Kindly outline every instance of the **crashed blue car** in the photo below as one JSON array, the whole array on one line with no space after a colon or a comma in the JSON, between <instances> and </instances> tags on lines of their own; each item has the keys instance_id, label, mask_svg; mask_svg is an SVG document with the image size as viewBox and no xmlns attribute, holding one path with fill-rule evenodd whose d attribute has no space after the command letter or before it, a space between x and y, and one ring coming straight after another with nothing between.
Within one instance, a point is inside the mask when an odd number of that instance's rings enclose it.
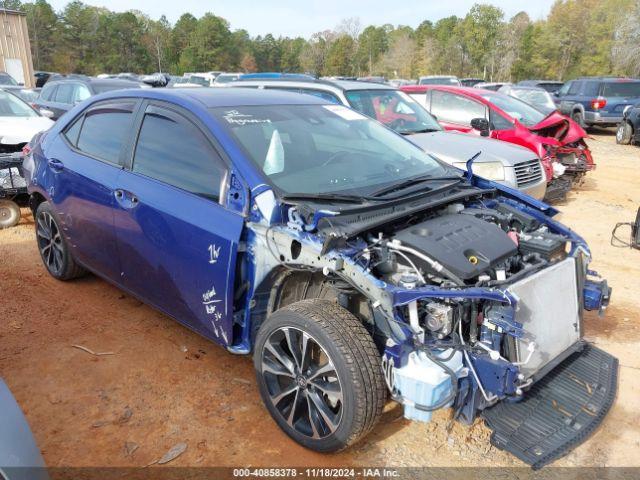
<instances>
[{"instance_id":1,"label":"crashed blue car","mask_svg":"<svg viewBox=\"0 0 640 480\"><path fill-rule=\"evenodd\" d=\"M606 282L589 269L590 251L582 238L553 219L556 210L520 193L445 164L382 125L350 109L309 95L248 89L154 90L119 91L94 97L65 114L52 129L34 139L25 164L39 250L46 269L57 279L70 280L91 271L236 354L253 355L258 385L267 410L285 433L302 445L321 452L337 451L355 443L374 427L388 399L402 404L406 418L428 422L435 410L452 407L455 418L470 424L480 415L494 432L491 441L537 468L553 460L587 438L609 410L616 392L617 359L582 341L584 310L604 310L612 293Z\"/></svg>"}]
</instances>

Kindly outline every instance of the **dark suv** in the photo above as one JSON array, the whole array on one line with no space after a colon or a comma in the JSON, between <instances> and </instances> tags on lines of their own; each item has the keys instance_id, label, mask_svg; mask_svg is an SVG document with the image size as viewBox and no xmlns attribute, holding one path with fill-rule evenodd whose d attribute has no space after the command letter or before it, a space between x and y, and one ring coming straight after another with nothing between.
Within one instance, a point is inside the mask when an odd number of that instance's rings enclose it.
<instances>
[{"instance_id":1,"label":"dark suv","mask_svg":"<svg viewBox=\"0 0 640 480\"><path fill-rule=\"evenodd\" d=\"M561 113L569 116L584 128L596 125L605 127L616 126L621 122L625 108L630 105L634 105L640 102L640 79L634 79L610 77L584 77L566 82L558 92L556 96L556 102Z\"/></svg>"},{"instance_id":2,"label":"dark suv","mask_svg":"<svg viewBox=\"0 0 640 480\"><path fill-rule=\"evenodd\" d=\"M625 108L623 114L623 118L618 127L616 134L616 140L618 144L640 144L640 102L634 106Z\"/></svg>"},{"instance_id":3,"label":"dark suv","mask_svg":"<svg viewBox=\"0 0 640 480\"><path fill-rule=\"evenodd\" d=\"M38 99L33 103L37 110L55 120L79 103L95 95L109 91L115 90L135 88L140 88L143 84L127 80L115 79L99 79L87 77L71 77L58 80L49 80L43 88Z\"/></svg>"}]
</instances>

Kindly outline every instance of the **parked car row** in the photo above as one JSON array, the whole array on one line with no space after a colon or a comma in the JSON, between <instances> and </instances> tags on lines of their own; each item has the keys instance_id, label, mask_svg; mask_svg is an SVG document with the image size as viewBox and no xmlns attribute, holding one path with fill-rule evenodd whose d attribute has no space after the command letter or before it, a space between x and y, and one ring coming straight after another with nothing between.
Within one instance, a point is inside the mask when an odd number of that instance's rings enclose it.
<instances>
[{"instance_id":1,"label":"parked car row","mask_svg":"<svg viewBox=\"0 0 640 480\"><path fill-rule=\"evenodd\" d=\"M547 182L547 199L551 201L563 198L574 181L581 179L586 172L596 167L585 140L587 134L582 128L570 119L554 111L547 115L525 102L508 95L478 88L441 86L437 85L404 86L402 90L410 94L434 115L446 129L489 137L522 146L534 152L543 163Z\"/></svg>"}]
</instances>

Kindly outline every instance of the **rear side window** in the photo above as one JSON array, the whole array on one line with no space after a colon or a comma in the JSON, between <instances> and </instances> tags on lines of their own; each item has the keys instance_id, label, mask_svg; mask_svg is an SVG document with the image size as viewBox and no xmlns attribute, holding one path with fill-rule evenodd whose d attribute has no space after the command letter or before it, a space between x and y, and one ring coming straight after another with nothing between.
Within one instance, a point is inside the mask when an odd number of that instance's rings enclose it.
<instances>
[{"instance_id":1,"label":"rear side window","mask_svg":"<svg viewBox=\"0 0 640 480\"><path fill-rule=\"evenodd\" d=\"M124 102L120 103L102 104L96 107L92 107L84 116L84 120L78 137L77 148L88 155L113 164L118 164L121 149L131 129L132 114L135 103ZM75 128L75 123L71 129Z\"/></svg>"},{"instance_id":2,"label":"rear side window","mask_svg":"<svg viewBox=\"0 0 640 480\"><path fill-rule=\"evenodd\" d=\"M76 148L77 144L78 138L84 117L82 116L79 118L68 127L66 129L63 134L72 145Z\"/></svg>"},{"instance_id":3,"label":"rear side window","mask_svg":"<svg viewBox=\"0 0 640 480\"><path fill-rule=\"evenodd\" d=\"M436 116L438 120L463 125L470 126L472 118L486 118L486 107L482 104L471 99L455 94L435 90L432 92L431 107L431 113Z\"/></svg>"},{"instance_id":4,"label":"rear side window","mask_svg":"<svg viewBox=\"0 0 640 480\"><path fill-rule=\"evenodd\" d=\"M60 84L58 87L55 98L55 102L60 103L66 104L70 104L73 102L74 86L71 84Z\"/></svg>"},{"instance_id":5,"label":"rear side window","mask_svg":"<svg viewBox=\"0 0 640 480\"><path fill-rule=\"evenodd\" d=\"M45 101L51 101L54 97L54 95L56 91L57 85L45 85L40 95L40 98Z\"/></svg>"},{"instance_id":6,"label":"rear side window","mask_svg":"<svg viewBox=\"0 0 640 480\"><path fill-rule=\"evenodd\" d=\"M576 82L570 81L568 82L567 82L559 89L558 94L558 95L562 96L567 95L569 90L573 85Z\"/></svg>"},{"instance_id":7,"label":"rear side window","mask_svg":"<svg viewBox=\"0 0 640 480\"><path fill-rule=\"evenodd\" d=\"M568 91L569 96L570 95L577 95L580 91L584 82L582 81L574 81L571 85Z\"/></svg>"},{"instance_id":8,"label":"rear side window","mask_svg":"<svg viewBox=\"0 0 640 480\"><path fill-rule=\"evenodd\" d=\"M586 81L583 86L582 95L591 96L598 96L600 84L596 81Z\"/></svg>"},{"instance_id":9,"label":"rear side window","mask_svg":"<svg viewBox=\"0 0 640 480\"><path fill-rule=\"evenodd\" d=\"M189 192L219 202L222 181L225 169L219 156L201 130L188 120L175 112L159 107L151 106L146 111L139 134L133 161L133 171Z\"/></svg>"},{"instance_id":10,"label":"rear side window","mask_svg":"<svg viewBox=\"0 0 640 480\"><path fill-rule=\"evenodd\" d=\"M636 98L640 97L640 82L626 82L608 82L603 84L602 92L602 96L607 97L622 97L631 98L636 97Z\"/></svg>"}]
</instances>

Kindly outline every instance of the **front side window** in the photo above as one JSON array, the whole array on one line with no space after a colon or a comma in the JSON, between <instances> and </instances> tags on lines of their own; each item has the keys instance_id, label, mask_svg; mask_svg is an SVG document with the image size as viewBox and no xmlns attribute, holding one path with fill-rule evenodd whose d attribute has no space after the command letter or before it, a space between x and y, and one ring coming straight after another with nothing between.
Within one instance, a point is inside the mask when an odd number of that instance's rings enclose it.
<instances>
[{"instance_id":1,"label":"front side window","mask_svg":"<svg viewBox=\"0 0 640 480\"><path fill-rule=\"evenodd\" d=\"M106 104L91 108L84 116L84 121L77 140L77 149L91 156L114 164L118 164L120 152L131 130L132 114L135 103L118 103Z\"/></svg>"},{"instance_id":2,"label":"front side window","mask_svg":"<svg viewBox=\"0 0 640 480\"><path fill-rule=\"evenodd\" d=\"M442 121L467 126L471 126L471 120L477 118L487 118L487 110L484 105L476 101L457 94L435 90L432 92L431 105L431 113L437 117L439 121Z\"/></svg>"},{"instance_id":3,"label":"front side window","mask_svg":"<svg viewBox=\"0 0 640 480\"><path fill-rule=\"evenodd\" d=\"M37 117L38 115L30 106L13 94L0 90L0 117Z\"/></svg>"},{"instance_id":4,"label":"front side window","mask_svg":"<svg viewBox=\"0 0 640 480\"><path fill-rule=\"evenodd\" d=\"M133 171L189 192L215 201L219 200L224 170L221 159L203 133L193 124L176 113L157 107L149 107L142 122L133 160Z\"/></svg>"},{"instance_id":5,"label":"front side window","mask_svg":"<svg viewBox=\"0 0 640 480\"><path fill-rule=\"evenodd\" d=\"M574 82L572 81L568 81L570 82L566 82L558 91L558 95L561 96L567 95Z\"/></svg>"},{"instance_id":6,"label":"front side window","mask_svg":"<svg viewBox=\"0 0 640 480\"><path fill-rule=\"evenodd\" d=\"M418 176L428 175L438 177L451 175L451 170L410 142L376 122L359 113L340 105L268 105L231 108L225 107L211 108L212 112L222 127L226 129L246 153L248 157L273 185L285 194L311 194L340 192L345 194L366 195L378 189Z\"/></svg>"},{"instance_id":7,"label":"front side window","mask_svg":"<svg viewBox=\"0 0 640 480\"><path fill-rule=\"evenodd\" d=\"M345 95L351 107L360 112L379 121L399 133L404 134L422 133L442 130L438 123L419 103L404 92L393 90L373 90L346 91Z\"/></svg>"}]
</instances>

